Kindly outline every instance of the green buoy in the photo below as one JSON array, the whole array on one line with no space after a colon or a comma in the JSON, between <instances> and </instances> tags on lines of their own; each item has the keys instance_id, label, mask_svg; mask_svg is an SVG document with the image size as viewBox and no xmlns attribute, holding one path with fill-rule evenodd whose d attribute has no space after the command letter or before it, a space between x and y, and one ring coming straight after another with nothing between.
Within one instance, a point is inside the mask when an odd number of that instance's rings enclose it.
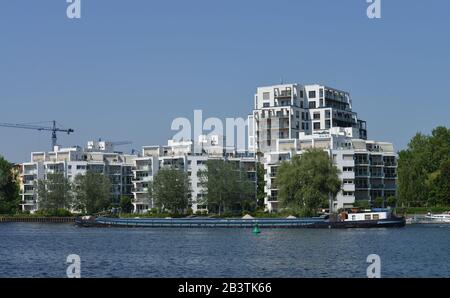
<instances>
[{"instance_id":1,"label":"green buoy","mask_svg":"<svg viewBox=\"0 0 450 298\"><path fill-rule=\"evenodd\" d=\"M254 224L253 232L254 234L258 234L261 233L259 226L256 224L255 226Z\"/></svg>"}]
</instances>

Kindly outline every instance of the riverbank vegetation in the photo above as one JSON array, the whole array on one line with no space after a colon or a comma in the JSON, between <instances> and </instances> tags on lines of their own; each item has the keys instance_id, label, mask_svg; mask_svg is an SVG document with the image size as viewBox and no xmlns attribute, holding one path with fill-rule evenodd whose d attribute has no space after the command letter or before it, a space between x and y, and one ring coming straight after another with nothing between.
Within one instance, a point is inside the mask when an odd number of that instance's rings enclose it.
<instances>
[{"instance_id":1,"label":"riverbank vegetation","mask_svg":"<svg viewBox=\"0 0 450 298\"><path fill-rule=\"evenodd\" d=\"M441 126L434 129L430 135L425 135L421 133L417 133L410 141L407 148L399 152L398 171L398 202L400 207L443 207L450 206L450 129Z\"/></svg>"},{"instance_id":2,"label":"riverbank vegetation","mask_svg":"<svg viewBox=\"0 0 450 298\"><path fill-rule=\"evenodd\" d=\"M281 207L295 210L303 216L308 216L315 215L317 210L321 208L328 208L330 200L334 198L341 189L341 182L338 176L339 172L329 156L325 151L318 149L312 149L304 152L303 154L295 156L289 161L284 161L279 167L276 180L275 180L278 187L278 199Z\"/></svg>"},{"instance_id":3,"label":"riverbank vegetation","mask_svg":"<svg viewBox=\"0 0 450 298\"><path fill-rule=\"evenodd\" d=\"M16 213L19 209L20 200L19 197L19 187L17 181L17 174L13 170L13 165L6 160L0 155L0 214L12 214Z\"/></svg>"}]
</instances>

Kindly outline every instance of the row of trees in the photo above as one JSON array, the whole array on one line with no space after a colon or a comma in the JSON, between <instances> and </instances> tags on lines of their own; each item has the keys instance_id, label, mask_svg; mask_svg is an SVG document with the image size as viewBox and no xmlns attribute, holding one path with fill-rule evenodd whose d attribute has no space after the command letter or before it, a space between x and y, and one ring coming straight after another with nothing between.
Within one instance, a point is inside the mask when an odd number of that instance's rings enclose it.
<instances>
[{"instance_id":1,"label":"row of trees","mask_svg":"<svg viewBox=\"0 0 450 298\"><path fill-rule=\"evenodd\" d=\"M39 199L39 209L46 213L53 214L60 210L69 210L73 209L85 213L91 214L101 212L111 206L111 182L106 176L100 173L92 172L88 172L84 175L80 175L76 176L72 184L64 175L59 173L47 175L47 179L38 181L37 186L37 192Z\"/></svg>"},{"instance_id":2,"label":"row of trees","mask_svg":"<svg viewBox=\"0 0 450 298\"><path fill-rule=\"evenodd\" d=\"M234 163L222 160L207 160L205 169L198 172L199 182L200 186L205 190L203 197L197 199L197 204L202 205L207 205L209 211L220 214L227 213L239 210L250 210L256 208L255 195L255 186L252 180L248 176L246 171ZM149 195L153 200L159 212L170 212L176 214L182 213L189 209L192 202L190 183L187 172L173 168L162 168L155 176L153 182L149 186Z\"/></svg>"},{"instance_id":3,"label":"row of trees","mask_svg":"<svg viewBox=\"0 0 450 298\"><path fill-rule=\"evenodd\" d=\"M450 205L450 129L441 126L434 129L431 135L425 135L421 133L417 133L411 140L406 149L399 152L398 175L398 200L401 205L407 207L419 207L446 206Z\"/></svg>"},{"instance_id":4,"label":"row of trees","mask_svg":"<svg viewBox=\"0 0 450 298\"><path fill-rule=\"evenodd\" d=\"M0 155L0 214L11 214L17 212L19 205L19 189L13 169L13 165L6 160Z\"/></svg>"}]
</instances>

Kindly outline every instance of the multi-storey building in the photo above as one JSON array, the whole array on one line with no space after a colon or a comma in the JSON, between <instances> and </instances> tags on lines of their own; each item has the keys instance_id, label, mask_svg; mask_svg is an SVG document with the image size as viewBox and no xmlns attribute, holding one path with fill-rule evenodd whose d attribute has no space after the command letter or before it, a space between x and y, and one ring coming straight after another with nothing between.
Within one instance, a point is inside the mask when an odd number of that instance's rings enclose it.
<instances>
[{"instance_id":1,"label":"multi-storey building","mask_svg":"<svg viewBox=\"0 0 450 298\"><path fill-rule=\"evenodd\" d=\"M343 91L324 86L318 85L285 84L258 88L254 98L254 112L249 116L248 143L250 151L263 153L270 152L275 150L277 140L290 139L298 139L302 132L306 135L328 130L334 127L348 127L355 128L352 132L354 138L367 139L366 122L358 118L356 113L352 111L352 102L348 92Z\"/></svg>"},{"instance_id":2,"label":"multi-storey building","mask_svg":"<svg viewBox=\"0 0 450 298\"><path fill-rule=\"evenodd\" d=\"M109 177L112 185L111 192L111 201L118 204L121 196L132 196L132 179L133 175L132 170L136 156L113 151L113 145L109 142L101 142L91 141L86 148L77 147L63 148L55 146L53 151L49 152L35 152L31 153L31 161L21 165L21 201L22 210L33 212L39 209L39 199L37 193L37 184L39 180L46 179L48 174L61 173L72 182L77 175L84 174L88 171L103 173Z\"/></svg>"},{"instance_id":3,"label":"multi-storey building","mask_svg":"<svg viewBox=\"0 0 450 298\"><path fill-rule=\"evenodd\" d=\"M256 182L256 161L254 155L246 152L241 153L232 148L227 148L219 144L217 136L211 136L207 138L200 136L200 140L196 143L191 141L177 141L169 140L168 146L144 146L142 150L142 156L135 159L134 176L133 180L134 186L133 193L134 197L133 204L135 213L141 213L146 211L155 207L155 203L149 194L148 189L149 184L161 168L168 167L179 169L188 173L190 183L192 208L193 212L209 210L203 202L205 192L200 179L200 171L206 169L206 162L211 159L225 159L229 162L236 163L236 168L240 168L245 170L250 180ZM201 153L194 153L194 146L202 145Z\"/></svg>"},{"instance_id":4,"label":"multi-storey building","mask_svg":"<svg viewBox=\"0 0 450 298\"><path fill-rule=\"evenodd\" d=\"M352 110L352 101L349 93L344 91L321 85L285 84L258 88L254 100L254 111L249 117L248 140L250 152L255 152L265 169L265 177L266 209L271 211L279 208L277 199L278 191L276 184L276 171L282 161L291 159L293 155L300 154L310 148L320 148L327 151L340 171L340 177L342 181L342 189L337 196L331 207L335 209L352 206L356 200L367 200L372 201L378 197L387 197L395 194L396 184L396 156L392 144L383 142L367 141L367 131L366 122L358 118L357 113ZM367 159L367 164L362 164L363 157Z\"/></svg>"},{"instance_id":5,"label":"multi-storey building","mask_svg":"<svg viewBox=\"0 0 450 298\"><path fill-rule=\"evenodd\" d=\"M254 110L248 118L248 151L242 152L225 146L225 138L217 136L200 136L198 141L169 141L167 146L144 146L140 155L130 155L114 152L113 143L107 142L89 142L86 148L75 147L63 148L56 146L53 152L33 152L30 162L22 164L20 178L23 210L34 211L39 205L35 187L38 179L46 179L48 173L60 172L70 179L89 170L103 173L108 175L113 184L111 194L113 202L117 202L122 195L133 196L134 212L141 213L155 207L155 203L148 190L150 183L161 168L166 167L176 168L187 172L190 178L192 207L193 211L206 211L208 207L201 202L205 194L198 172L204 169L208 159L223 159L237 163L237 167L245 169L249 177L256 182L256 162L264 163L265 175L266 210L278 210L278 190L276 184L277 169L282 161L288 160L310 148L320 148L327 151L340 171L342 189L331 204L332 210L351 206L358 200L373 200L378 197L388 197L396 194L396 157L392 143L368 141L366 122L358 118L357 113L352 110L352 100L348 92L321 85L283 84L258 88L254 98Z\"/></svg>"},{"instance_id":6,"label":"multi-storey building","mask_svg":"<svg viewBox=\"0 0 450 298\"><path fill-rule=\"evenodd\" d=\"M341 208L352 207L357 200L372 201L379 197L386 198L390 196L395 196L396 188L396 154L391 143L371 141L351 138L351 128L331 128L329 132L309 135L301 135L299 139L278 140L275 151L264 154L263 162L265 171L265 189L266 197L265 201L266 209L270 211L275 211L279 209L278 198L278 189L276 183L277 170L281 163L289 160L295 155L299 155L311 148L316 148L324 150L329 154L340 173L339 177L342 182L342 188L335 198L330 207L335 211Z\"/></svg>"}]
</instances>

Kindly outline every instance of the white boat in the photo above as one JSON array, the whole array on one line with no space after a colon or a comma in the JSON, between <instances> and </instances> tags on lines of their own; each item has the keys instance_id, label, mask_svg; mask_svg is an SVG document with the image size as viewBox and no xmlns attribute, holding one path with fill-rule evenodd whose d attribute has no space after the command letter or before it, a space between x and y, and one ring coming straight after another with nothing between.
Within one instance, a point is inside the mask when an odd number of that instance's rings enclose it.
<instances>
[{"instance_id":1,"label":"white boat","mask_svg":"<svg viewBox=\"0 0 450 298\"><path fill-rule=\"evenodd\" d=\"M450 212L446 212L448 213L436 214L429 213L424 217L428 220L433 222L442 223L450 223Z\"/></svg>"}]
</instances>

